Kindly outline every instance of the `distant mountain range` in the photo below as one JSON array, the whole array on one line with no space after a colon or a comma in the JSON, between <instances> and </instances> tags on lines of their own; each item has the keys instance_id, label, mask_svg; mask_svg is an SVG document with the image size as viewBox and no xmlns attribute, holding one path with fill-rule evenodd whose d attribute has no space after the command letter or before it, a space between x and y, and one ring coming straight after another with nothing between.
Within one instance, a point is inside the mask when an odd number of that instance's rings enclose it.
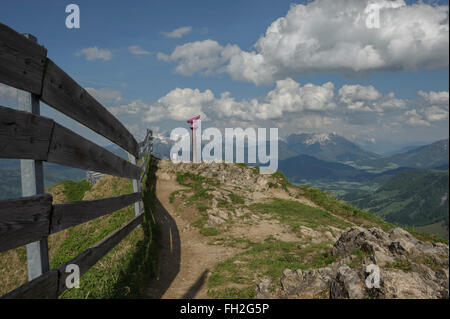
<instances>
[{"instance_id":1,"label":"distant mountain range","mask_svg":"<svg viewBox=\"0 0 450 319\"><path fill-rule=\"evenodd\" d=\"M318 134L309 134L304 133L300 134L293 134L287 137L286 142L285 142L288 149L298 155L309 155L325 161L338 162L358 161L375 159L380 158L380 155L364 150L355 144L341 136L334 133Z\"/></svg>"},{"instance_id":2,"label":"distant mountain range","mask_svg":"<svg viewBox=\"0 0 450 319\"><path fill-rule=\"evenodd\" d=\"M377 169L382 169L402 167L419 168L448 168L449 158L449 140L448 139L435 142L431 144L410 149L405 152L399 153L388 157L375 159L363 160L357 162L357 165L362 168L368 169L372 168Z\"/></svg>"},{"instance_id":3,"label":"distant mountain range","mask_svg":"<svg viewBox=\"0 0 450 319\"><path fill-rule=\"evenodd\" d=\"M300 155L309 155L322 160L332 162L342 162L367 160L381 158L377 154L364 150L355 144L344 138L334 133L320 134L312 134L303 133L290 135L284 140L280 139L278 142L278 147L279 161ZM172 142L167 137L161 136L155 136L154 143L154 154L168 159ZM247 146L245 148L247 152Z\"/></svg>"}]
</instances>

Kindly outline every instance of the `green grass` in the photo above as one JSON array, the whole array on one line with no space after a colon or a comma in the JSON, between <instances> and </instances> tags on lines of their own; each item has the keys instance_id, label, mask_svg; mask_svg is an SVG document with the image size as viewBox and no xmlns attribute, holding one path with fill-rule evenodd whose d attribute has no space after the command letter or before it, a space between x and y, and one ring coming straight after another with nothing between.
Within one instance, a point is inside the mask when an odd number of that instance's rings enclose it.
<instances>
[{"instance_id":1,"label":"green grass","mask_svg":"<svg viewBox=\"0 0 450 319\"><path fill-rule=\"evenodd\" d=\"M70 180L62 182L64 188L63 192L69 202L72 202L81 201L86 191L89 191L92 187L87 180L79 181L81 182L76 182Z\"/></svg>"},{"instance_id":2,"label":"green grass","mask_svg":"<svg viewBox=\"0 0 450 319\"><path fill-rule=\"evenodd\" d=\"M135 298L141 295L146 283L155 273L157 258L157 243L159 235L159 230L153 218L153 213L155 198L155 179L154 172L150 167L148 174L143 183L144 220L140 227L135 229L110 252L98 262L85 274L80 278L80 289L67 289L60 298ZM123 224L135 216L133 207L129 206L112 214L69 229L68 235L59 247L51 261L51 268L53 269L67 262L101 239L113 232ZM131 184L124 187L113 185L112 193L121 192L125 189L132 190ZM79 189L75 187L69 189Z\"/></svg>"},{"instance_id":3,"label":"green grass","mask_svg":"<svg viewBox=\"0 0 450 319\"><path fill-rule=\"evenodd\" d=\"M290 226L296 233L302 225L313 228L316 228L320 226L334 226L340 228L344 228L350 226L350 224L340 219L321 209L311 207L296 201L274 198L271 203L258 203L250 205L249 208L254 211L265 214L269 214L276 218L281 222Z\"/></svg>"},{"instance_id":4,"label":"green grass","mask_svg":"<svg viewBox=\"0 0 450 319\"><path fill-rule=\"evenodd\" d=\"M386 268L393 268L401 270L405 272L409 272L411 269L411 264L408 260L397 258L396 258L394 263L386 265Z\"/></svg>"},{"instance_id":5,"label":"green grass","mask_svg":"<svg viewBox=\"0 0 450 319\"><path fill-rule=\"evenodd\" d=\"M427 169L422 169L418 170L406 170L392 176L385 181L379 188L372 192L361 192L347 195L343 199L363 209L371 212L394 224L405 225L424 226L443 221L444 223L448 224L448 212L449 210L448 201L442 201L442 196L448 192L448 182L449 178L448 171L442 171ZM448 237L448 230L446 230L446 237Z\"/></svg>"},{"instance_id":6,"label":"green grass","mask_svg":"<svg viewBox=\"0 0 450 319\"><path fill-rule=\"evenodd\" d=\"M355 269L360 267L364 258L370 257L372 255L368 252L364 251L359 248L356 248L352 250L352 255L356 256L356 258L352 260L350 264L348 266L351 268Z\"/></svg>"},{"instance_id":7,"label":"green grass","mask_svg":"<svg viewBox=\"0 0 450 319\"><path fill-rule=\"evenodd\" d=\"M304 269L324 267L336 260L329 252L330 242L325 242L318 244L313 244L300 249L298 247L299 242L285 242L269 237L262 243L248 243L251 248L219 263L212 272L208 282L208 294L214 298L254 298L254 288L259 278L268 277L272 279L272 282L277 282L285 269ZM234 288L226 287L230 285L235 285L242 286L242 288Z\"/></svg>"},{"instance_id":8,"label":"green grass","mask_svg":"<svg viewBox=\"0 0 450 319\"><path fill-rule=\"evenodd\" d=\"M448 266L446 267L444 267L437 262L436 257L437 256L424 255L414 258L414 261L425 265L430 268L434 271L443 270L441 269L447 268L448 270ZM448 257L446 256L440 256L441 259L448 259Z\"/></svg>"},{"instance_id":9,"label":"green grass","mask_svg":"<svg viewBox=\"0 0 450 319\"><path fill-rule=\"evenodd\" d=\"M202 216L192 223L192 226L199 228L203 228L206 222L208 217L207 214L202 214Z\"/></svg>"},{"instance_id":10,"label":"green grass","mask_svg":"<svg viewBox=\"0 0 450 319\"><path fill-rule=\"evenodd\" d=\"M203 203L198 203L196 206L196 207L199 212L203 212L209 209L210 207L207 205Z\"/></svg>"},{"instance_id":11,"label":"green grass","mask_svg":"<svg viewBox=\"0 0 450 319\"><path fill-rule=\"evenodd\" d=\"M230 193L229 196L233 203L238 204L244 204L245 202L245 200L241 197L233 193Z\"/></svg>"},{"instance_id":12,"label":"green grass","mask_svg":"<svg viewBox=\"0 0 450 319\"><path fill-rule=\"evenodd\" d=\"M233 205L229 202L228 201L223 199L219 199L217 205L220 208L224 208L226 209L231 210L233 209Z\"/></svg>"},{"instance_id":13,"label":"green grass","mask_svg":"<svg viewBox=\"0 0 450 319\"><path fill-rule=\"evenodd\" d=\"M205 187L204 185L217 185L217 181L202 176L198 174L194 174L189 172L177 172L177 176L176 180L180 185L188 187L188 189L180 190L175 191L170 194L169 199L170 202L173 203L176 195L181 192L193 192L193 194L187 199L187 203L191 204L195 204L198 210L202 212L206 211L209 207L210 201L213 197L213 195L209 193L210 189L209 187Z\"/></svg>"},{"instance_id":14,"label":"green grass","mask_svg":"<svg viewBox=\"0 0 450 319\"><path fill-rule=\"evenodd\" d=\"M207 192L210 190L205 188L201 188L197 190L188 200L189 203L193 203L204 200L208 200L212 198L213 196Z\"/></svg>"},{"instance_id":15,"label":"green grass","mask_svg":"<svg viewBox=\"0 0 450 319\"><path fill-rule=\"evenodd\" d=\"M215 236L220 234L220 231L215 228L211 227L204 227L200 229L200 233L205 236Z\"/></svg>"},{"instance_id":16,"label":"green grass","mask_svg":"<svg viewBox=\"0 0 450 319\"><path fill-rule=\"evenodd\" d=\"M378 227L385 231L387 231L396 227L400 227L406 230L419 240L431 242L441 242L448 245L448 241L433 234L424 233L419 231L414 226L396 225L392 224L373 214L362 210L356 207L339 200L331 194L317 188L309 186L292 186L299 190L302 195L324 209L334 214L342 217L360 226L368 228L373 227Z\"/></svg>"},{"instance_id":17,"label":"green grass","mask_svg":"<svg viewBox=\"0 0 450 319\"><path fill-rule=\"evenodd\" d=\"M221 299L253 299L255 296L255 288L251 286L250 287L246 287L241 289L232 287L225 288L221 290L217 291L213 290L209 293L212 298Z\"/></svg>"},{"instance_id":18,"label":"green grass","mask_svg":"<svg viewBox=\"0 0 450 319\"><path fill-rule=\"evenodd\" d=\"M281 186L281 188L288 192L288 186L294 186L293 184L288 181L284 174L280 171L276 171L276 172L272 174L272 177L276 179L277 181ZM269 184L269 187L277 187L275 183L274 185L271 181Z\"/></svg>"},{"instance_id":19,"label":"green grass","mask_svg":"<svg viewBox=\"0 0 450 319\"><path fill-rule=\"evenodd\" d=\"M433 234L444 239L448 242L449 238L449 229L448 231L446 224L445 226L445 222L441 221L443 222L439 222L432 224L424 226L416 226L417 231L429 234Z\"/></svg>"},{"instance_id":20,"label":"green grass","mask_svg":"<svg viewBox=\"0 0 450 319\"><path fill-rule=\"evenodd\" d=\"M180 193L188 192L191 190L189 189L180 189L182 190L177 190L172 192L169 196L169 202L172 203L174 202L176 196Z\"/></svg>"},{"instance_id":21,"label":"green grass","mask_svg":"<svg viewBox=\"0 0 450 319\"><path fill-rule=\"evenodd\" d=\"M203 187L202 185L203 183L211 185L218 185L219 182L217 180L204 177L199 174L195 174L190 172L177 172L177 176L176 179L179 184L190 188L194 190L195 191L202 189Z\"/></svg>"},{"instance_id":22,"label":"green grass","mask_svg":"<svg viewBox=\"0 0 450 319\"><path fill-rule=\"evenodd\" d=\"M205 236L215 236L220 234L220 231L213 227L205 227L205 223L206 223L208 217L207 214L203 213L202 216L192 223L192 226L199 228L200 233Z\"/></svg>"}]
</instances>

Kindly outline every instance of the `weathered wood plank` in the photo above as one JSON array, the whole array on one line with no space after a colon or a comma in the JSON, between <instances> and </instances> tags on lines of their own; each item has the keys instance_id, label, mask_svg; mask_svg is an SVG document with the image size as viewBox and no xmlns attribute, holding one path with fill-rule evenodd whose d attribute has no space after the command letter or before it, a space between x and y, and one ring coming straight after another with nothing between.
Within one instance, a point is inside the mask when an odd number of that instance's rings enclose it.
<instances>
[{"instance_id":1,"label":"weathered wood plank","mask_svg":"<svg viewBox=\"0 0 450 319\"><path fill-rule=\"evenodd\" d=\"M54 121L50 119L22 111L18 111L7 107L0 106L0 158L19 158L26 159L47 160L47 155L49 147Z\"/></svg>"},{"instance_id":2,"label":"weathered wood plank","mask_svg":"<svg viewBox=\"0 0 450 319\"><path fill-rule=\"evenodd\" d=\"M0 23L0 82L32 93L40 95L41 93L43 77L46 61L47 50L42 46L26 38L4 24Z\"/></svg>"},{"instance_id":3,"label":"weathered wood plank","mask_svg":"<svg viewBox=\"0 0 450 319\"><path fill-rule=\"evenodd\" d=\"M140 214L122 226L116 231L103 239L70 261L58 268L59 274L59 278L58 296L66 289L66 279L69 274L65 272L67 265L74 264L78 266L80 270L80 275L84 274L124 238L143 221L143 214Z\"/></svg>"},{"instance_id":4,"label":"weathered wood plank","mask_svg":"<svg viewBox=\"0 0 450 319\"><path fill-rule=\"evenodd\" d=\"M0 106L0 158L15 158L44 160L55 163L83 169L90 170L122 177L133 178L137 178L140 173L139 167L131 164L122 158L110 152L49 119L41 116Z\"/></svg>"},{"instance_id":5,"label":"weathered wood plank","mask_svg":"<svg viewBox=\"0 0 450 319\"><path fill-rule=\"evenodd\" d=\"M109 198L94 200L88 200L65 204L58 204L53 206L51 234L73 226L77 225L113 212L130 205L140 200L142 195L139 193L133 193Z\"/></svg>"},{"instance_id":6,"label":"weathered wood plank","mask_svg":"<svg viewBox=\"0 0 450 319\"><path fill-rule=\"evenodd\" d=\"M52 206L52 197L49 193L40 195L4 200L0 201L0 252L24 245L31 242L36 241L48 236L50 227L50 217Z\"/></svg>"},{"instance_id":7,"label":"weathered wood plank","mask_svg":"<svg viewBox=\"0 0 450 319\"><path fill-rule=\"evenodd\" d=\"M83 88L61 69L52 61L48 58L48 62L45 75L41 100L51 106L88 127L99 134L109 139L129 152L138 156L138 144L133 136L117 118L98 102Z\"/></svg>"},{"instance_id":8,"label":"weathered wood plank","mask_svg":"<svg viewBox=\"0 0 450 319\"><path fill-rule=\"evenodd\" d=\"M47 272L40 276L1 297L1 299L56 299L58 296L57 292L58 290L58 280L59 274L57 270L54 270Z\"/></svg>"},{"instance_id":9,"label":"weathered wood plank","mask_svg":"<svg viewBox=\"0 0 450 319\"><path fill-rule=\"evenodd\" d=\"M55 163L88 170L99 172L116 176L131 178L136 178L140 173L139 167L131 164L122 158L112 153L92 142L80 136L68 129L56 123L55 123L51 142L48 155L48 161Z\"/></svg>"}]
</instances>

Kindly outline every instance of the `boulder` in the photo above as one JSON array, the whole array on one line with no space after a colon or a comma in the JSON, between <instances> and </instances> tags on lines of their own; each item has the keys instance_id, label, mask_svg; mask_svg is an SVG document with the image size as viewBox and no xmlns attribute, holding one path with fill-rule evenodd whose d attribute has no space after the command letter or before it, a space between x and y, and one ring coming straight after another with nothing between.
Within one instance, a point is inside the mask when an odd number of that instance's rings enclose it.
<instances>
[{"instance_id":1,"label":"boulder","mask_svg":"<svg viewBox=\"0 0 450 319\"><path fill-rule=\"evenodd\" d=\"M337 274L335 278L331 284L330 297L334 299L362 299L366 297L365 286L363 282L359 277L356 271L353 270L347 266L343 266L338 269Z\"/></svg>"},{"instance_id":2,"label":"boulder","mask_svg":"<svg viewBox=\"0 0 450 319\"><path fill-rule=\"evenodd\" d=\"M304 271L299 269L295 271L287 269L284 271L281 280L282 290L285 296L286 297L290 298L294 297L303 299L308 298L328 298L329 294L329 288L333 274L331 268L326 267L314 270L313 269Z\"/></svg>"},{"instance_id":3,"label":"boulder","mask_svg":"<svg viewBox=\"0 0 450 319\"><path fill-rule=\"evenodd\" d=\"M397 269L385 269L381 273L381 289L380 298L385 298L389 299L393 298L402 299L432 299L441 298L444 289L440 289L434 282L425 280L417 272L407 272Z\"/></svg>"}]
</instances>

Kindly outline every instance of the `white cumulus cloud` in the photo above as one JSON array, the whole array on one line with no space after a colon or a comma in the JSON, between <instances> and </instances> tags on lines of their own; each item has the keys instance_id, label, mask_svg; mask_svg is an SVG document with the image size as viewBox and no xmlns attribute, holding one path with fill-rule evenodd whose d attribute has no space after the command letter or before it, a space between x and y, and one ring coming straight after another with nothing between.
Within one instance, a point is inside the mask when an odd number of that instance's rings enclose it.
<instances>
[{"instance_id":1,"label":"white cumulus cloud","mask_svg":"<svg viewBox=\"0 0 450 319\"><path fill-rule=\"evenodd\" d=\"M414 109L405 112L403 116L407 123L414 126L431 126L433 122L448 121L449 117L449 91L442 91L438 92L432 91L426 92L419 89L418 94L421 100L417 101L418 107Z\"/></svg>"},{"instance_id":2,"label":"white cumulus cloud","mask_svg":"<svg viewBox=\"0 0 450 319\"><path fill-rule=\"evenodd\" d=\"M367 27L366 21L368 17L366 9L374 1L350 0L316 0L305 4L294 4L285 16L274 21L257 41L252 51L244 51L234 45L222 45L210 39L186 44L177 47L170 55L160 54L161 59L178 63L175 70L186 76L200 71L209 74L226 71L235 79L261 84L268 84L280 79L306 74L325 72L334 72L348 74L361 72L410 70L448 67L449 41L448 6L434 6L423 3L408 5L401 1L378 0L380 28Z\"/></svg>"},{"instance_id":3,"label":"white cumulus cloud","mask_svg":"<svg viewBox=\"0 0 450 319\"><path fill-rule=\"evenodd\" d=\"M233 54L241 50L235 45L229 45L223 48L218 42L211 40L205 40L203 41L199 41L187 43L176 47L174 51L169 55L162 53L157 53L157 58L164 61L178 61L180 62L175 69L177 73L185 75L191 75L197 72L208 75L220 70L219 69L224 63L228 61Z\"/></svg>"},{"instance_id":4,"label":"white cumulus cloud","mask_svg":"<svg viewBox=\"0 0 450 319\"><path fill-rule=\"evenodd\" d=\"M99 47L95 46L93 47L85 48L75 53L76 56L83 56L89 61L100 60L107 61L111 59L112 58L112 54L111 50L98 48Z\"/></svg>"},{"instance_id":5,"label":"white cumulus cloud","mask_svg":"<svg viewBox=\"0 0 450 319\"><path fill-rule=\"evenodd\" d=\"M133 45L128 48L128 50L129 52L134 55L146 55L150 54L150 52L144 49L137 45Z\"/></svg>"},{"instance_id":6,"label":"white cumulus cloud","mask_svg":"<svg viewBox=\"0 0 450 319\"><path fill-rule=\"evenodd\" d=\"M147 112L145 112L145 121L150 122L155 122L164 119L169 119L181 121L184 121L196 115L202 115L202 119L207 119L207 117L203 110L207 110L214 100L214 94L209 90L201 92L197 89L183 88L185 89L176 88L150 106Z\"/></svg>"},{"instance_id":7,"label":"white cumulus cloud","mask_svg":"<svg viewBox=\"0 0 450 319\"><path fill-rule=\"evenodd\" d=\"M161 32L163 35L169 38L180 38L189 33L192 31L192 27L190 26L185 26L176 29L170 32Z\"/></svg>"},{"instance_id":8,"label":"white cumulus cloud","mask_svg":"<svg viewBox=\"0 0 450 319\"><path fill-rule=\"evenodd\" d=\"M442 91L438 92L432 91L427 92L420 90L419 89L418 94L418 95L424 99L428 104L434 105L438 105L447 106L448 108L449 102L449 92L447 91Z\"/></svg>"},{"instance_id":9,"label":"white cumulus cloud","mask_svg":"<svg viewBox=\"0 0 450 319\"><path fill-rule=\"evenodd\" d=\"M392 91L384 96L371 85L367 86L359 85L344 85L339 89L338 94L339 102L342 107L350 111L365 112L375 112L382 113L387 110L400 109L407 107L405 101L395 98L395 95Z\"/></svg>"}]
</instances>

